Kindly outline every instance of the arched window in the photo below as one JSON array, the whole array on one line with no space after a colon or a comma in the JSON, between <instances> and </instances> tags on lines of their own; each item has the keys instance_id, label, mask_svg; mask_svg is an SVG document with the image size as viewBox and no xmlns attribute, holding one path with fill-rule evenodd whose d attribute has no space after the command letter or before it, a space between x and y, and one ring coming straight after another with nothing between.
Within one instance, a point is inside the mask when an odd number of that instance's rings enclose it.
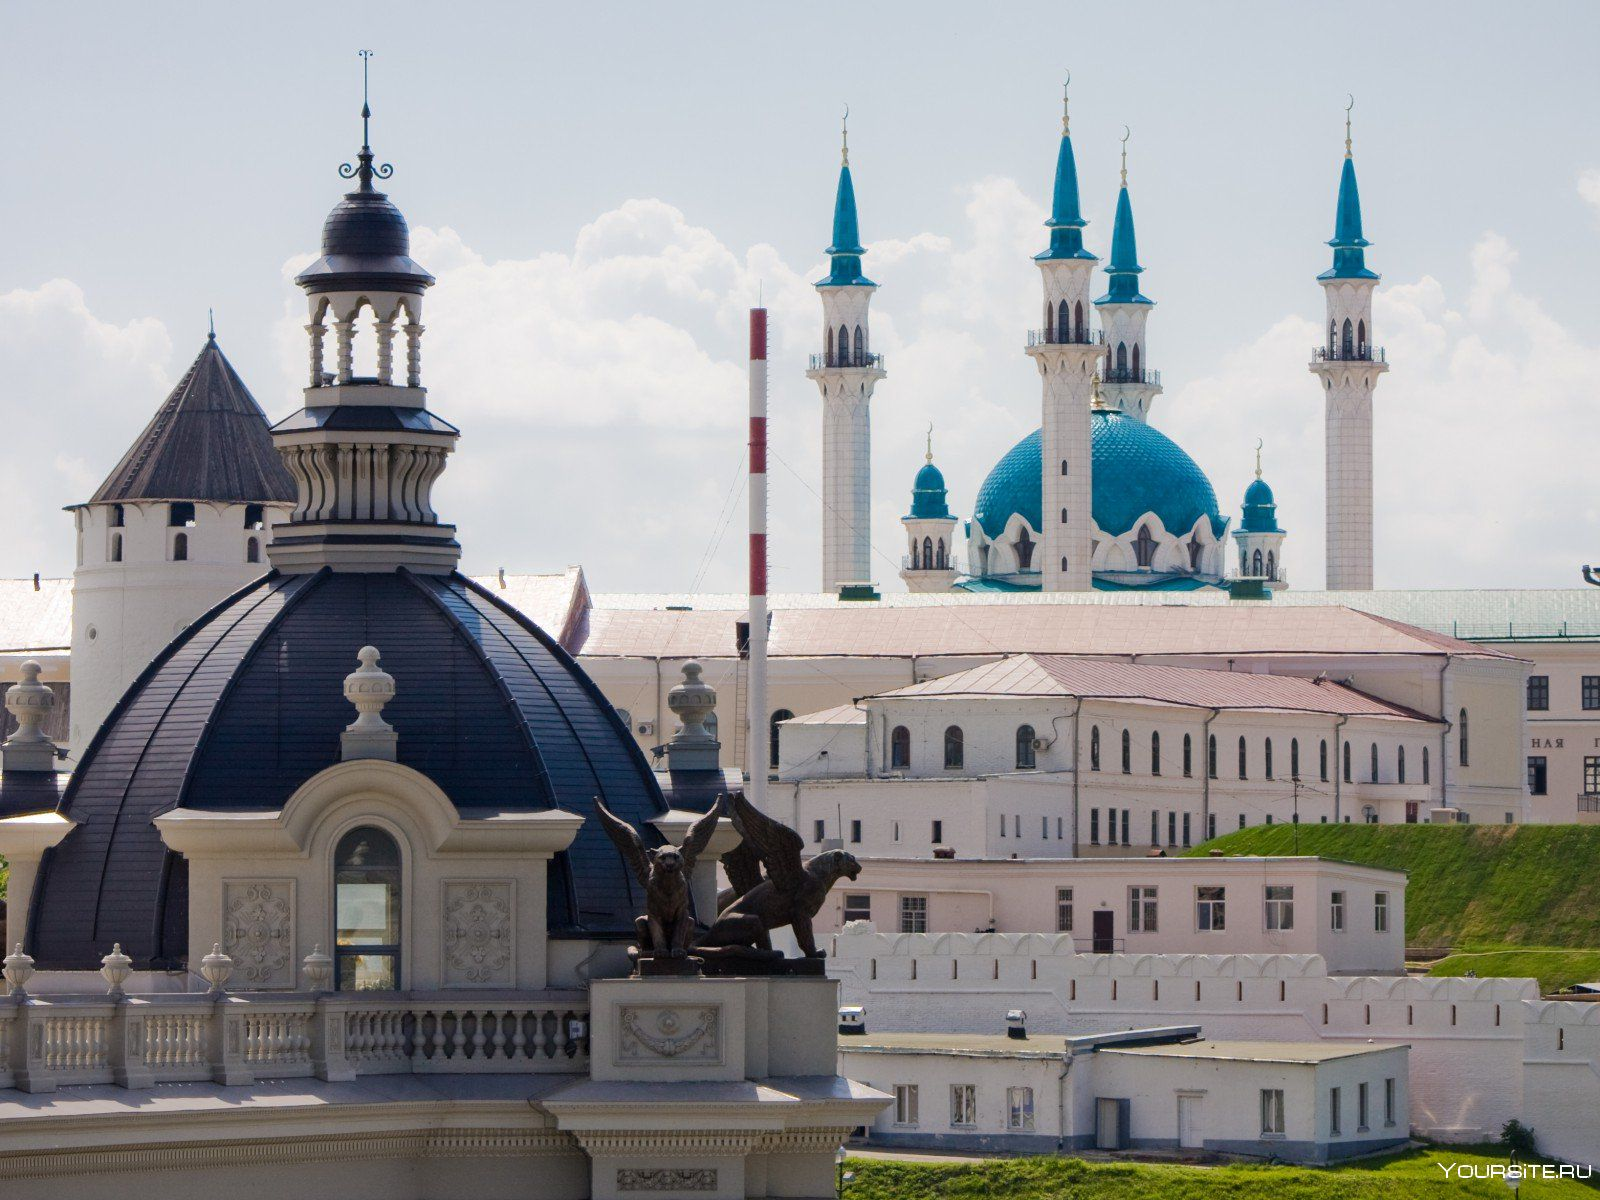
<instances>
[{"instance_id":1,"label":"arched window","mask_svg":"<svg viewBox=\"0 0 1600 1200\"><path fill-rule=\"evenodd\" d=\"M1135 559L1138 566L1143 567L1151 567L1156 549L1156 542L1147 525L1141 525L1134 542Z\"/></svg>"},{"instance_id":2,"label":"arched window","mask_svg":"<svg viewBox=\"0 0 1600 1200\"><path fill-rule=\"evenodd\" d=\"M1068 508L1064 507L1061 509L1060 520L1063 525L1069 522Z\"/></svg>"},{"instance_id":3,"label":"arched window","mask_svg":"<svg viewBox=\"0 0 1600 1200\"><path fill-rule=\"evenodd\" d=\"M1031 725L1025 724L1017 728L1015 740L1015 764L1018 770L1030 770L1036 767L1036 755L1034 746L1035 730Z\"/></svg>"},{"instance_id":4,"label":"arched window","mask_svg":"<svg viewBox=\"0 0 1600 1200\"><path fill-rule=\"evenodd\" d=\"M1397 748L1397 782L1401 784L1406 783L1406 773L1405 754L1404 747L1402 746Z\"/></svg>"},{"instance_id":5,"label":"arched window","mask_svg":"<svg viewBox=\"0 0 1600 1200\"><path fill-rule=\"evenodd\" d=\"M1348 318L1343 322L1342 335L1341 356L1346 359L1352 358L1354 350L1354 342L1352 322Z\"/></svg>"},{"instance_id":6,"label":"arched window","mask_svg":"<svg viewBox=\"0 0 1600 1200\"><path fill-rule=\"evenodd\" d=\"M858 365L863 365L867 356L866 343L863 328L859 324L855 327L854 338L854 362Z\"/></svg>"},{"instance_id":7,"label":"arched window","mask_svg":"<svg viewBox=\"0 0 1600 1200\"><path fill-rule=\"evenodd\" d=\"M1074 326L1075 341L1081 343L1087 342L1084 311L1081 301L1075 303L1074 308L1075 315Z\"/></svg>"},{"instance_id":8,"label":"arched window","mask_svg":"<svg viewBox=\"0 0 1600 1200\"><path fill-rule=\"evenodd\" d=\"M1458 716L1458 743L1459 765L1466 768L1469 764L1469 724L1468 713L1465 708L1460 708Z\"/></svg>"},{"instance_id":9,"label":"arched window","mask_svg":"<svg viewBox=\"0 0 1600 1200\"><path fill-rule=\"evenodd\" d=\"M1208 777L1214 779L1218 778L1218 765L1217 740L1215 735L1210 735L1208 740L1207 753L1207 769Z\"/></svg>"},{"instance_id":10,"label":"arched window","mask_svg":"<svg viewBox=\"0 0 1600 1200\"><path fill-rule=\"evenodd\" d=\"M1332 356L1335 350L1337 335L1337 330L1336 323L1330 319L1328 332L1327 349L1328 354Z\"/></svg>"},{"instance_id":11,"label":"arched window","mask_svg":"<svg viewBox=\"0 0 1600 1200\"><path fill-rule=\"evenodd\" d=\"M1253 551L1251 562L1251 575L1260 578L1263 574L1263 556L1261 550L1258 548Z\"/></svg>"},{"instance_id":12,"label":"arched window","mask_svg":"<svg viewBox=\"0 0 1600 1200\"><path fill-rule=\"evenodd\" d=\"M1030 569L1032 555L1035 545L1025 526L1019 530L1017 539L1013 544L1013 548L1016 555L1019 571L1025 571Z\"/></svg>"},{"instance_id":13,"label":"arched window","mask_svg":"<svg viewBox=\"0 0 1600 1200\"><path fill-rule=\"evenodd\" d=\"M189 548L188 537L187 533L179 532L173 538L172 561L187 561Z\"/></svg>"},{"instance_id":14,"label":"arched window","mask_svg":"<svg viewBox=\"0 0 1600 1200\"><path fill-rule=\"evenodd\" d=\"M1275 551L1269 550L1266 556L1266 578L1275 581L1277 577L1276 572L1276 568Z\"/></svg>"},{"instance_id":15,"label":"arched window","mask_svg":"<svg viewBox=\"0 0 1600 1200\"><path fill-rule=\"evenodd\" d=\"M1151 774L1159 776L1161 772L1160 732L1151 732Z\"/></svg>"},{"instance_id":16,"label":"arched window","mask_svg":"<svg viewBox=\"0 0 1600 1200\"><path fill-rule=\"evenodd\" d=\"M1118 376L1125 377L1127 372L1127 348L1125 343L1119 342L1117 347L1116 360L1116 371Z\"/></svg>"},{"instance_id":17,"label":"arched window","mask_svg":"<svg viewBox=\"0 0 1600 1200\"><path fill-rule=\"evenodd\" d=\"M938 569L946 569L948 565L946 546L941 536L937 543L937 558L936 565Z\"/></svg>"},{"instance_id":18,"label":"arched window","mask_svg":"<svg viewBox=\"0 0 1600 1200\"><path fill-rule=\"evenodd\" d=\"M1069 312L1067 302L1063 298L1059 304L1059 317L1057 325L1057 338L1062 342L1070 341L1070 333Z\"/></svg>"},{"instance_id":19,"label":"arched window","mask_svg":"<svg viewBox=\"0 0 1600 1200\"><path fill-rule=\"evenodd\" d=\"M1264 755L1264 778L1269 779L1274 778L1273 761L1273 745L1272 740L1270 737L1265 740Z\"/></svg>"},{"instance_id":20,"label":"arched window","mask_svg":"<svg viewBox=\"0 0 1600 1200\"><path fill-rule=\"evenodd\" d=\"M114 562L119 562L123 561L123 536L120 532L112 535L109 561Z\"/></svg>"},{"instance_id":21,"label":"arched window","mask_svg":"<svg viewBox=\"0 0 1600 1200\"><path fill-rule=\"evenodd\" d=\"M848 365L850 354L850 340L848 328L841 325L839 332L837 365Z\"/></svg>"},{"instance_id":22,"label":"arched window","mask_svg":"<svg viewBox=\"0 0 1600 1200\"><path fill-rule=\"evenodd\" d=\"M260 547L259 540L254 537L247 539L247 563L260 563Z\"/></svg>"},{"instance_id":23,"label":"arched window","mask_svg":"<svg viewBox=\"0 0 1600 1200\"><path fill-rule=\"evenodd\" d=\"M1360 357L1366 358L1366 333L1364 319L1358 322L1357 333L1357 352Z\"/></svg>"},{"instance_id":24,"label":"arched window","mask_svg":"<svg viewBox=\"0 0 1600 1200\"><path fill-rule=\"evenodd\" d=\"M1322 739L1319 748L1319 780L1326 782L1329 778L1328 744L1326 739Z\"/></svg>"},{"instance_id":25,"label":"arched window","mask_svg":"<svg viewBox=\"0 0 1600 1200\"><path fill-rule=\"evenodd\" d=\"M1422 767L1422 783L1425 785L1430 782L1430 757L1428 747L1424 746L1422 752L1421 769Z\"/></svg>"},{"instance_id":26,"label":"arched window","mask_svg":"<svg viewBox=\"0 0 1600 1200\"><path fill-rule=\"evenodd\" d=\"M1061 462L1060 473L1064 477L1069 475L1069 465L1067 460L1063 459Z\"/></svg>"},{"instance_id":27,"label":"arched window","mask_svg":"<svg viewBox=\"0 0 1600 1200\"><path fill-rule=\"evenodd\" d=\"M1347 783L1353 782L1352 775L1352 763L1351 744L1346 741L1343 746L1343 781Z\"/></svg>"},{"instance_id":28,"label":"arched window","mask_svg":"<svg viewBox=\"0 0 1600 1200\"><path fill-rule=\"evenodd\" d=\"M350 831L340 839L335 852L335 948L336 988L341 991L398 990L401 984L401 856L394 838L381 829L365 826Z\"/></svg>"},{"instance_id":29,"label":"arched window","mask_svg":"<svg viewBox=\"0 0 1600 1200\"><path fill-rule=\"evenodd\" d=\"M831 365L835 362L834 349L834 334L832 328L828 327L825 332L825 362Z\"/></svg>"},{"instance_id":30,"label":"arched window","mask_svg":"<svg viewBox=\"0 0 1600 1200\"><path fill-rule=\"evenodd\" d=\"M1050 343L1055 342L1055 307L1046 299L1044 303L1043 315L1045 342Z\"/></svg>"},{"instance_id":31,"label":"arched window","mask_svg":"<svg viewBox=\"0 0 1600 1200\"><path fill-rule=\"evenodd\" d=\"M1204 549L1204 545L1197 537L1191 536L1187 546L1190 570L1197 573L1201 568L1201 560Z\"/></svg>"},{"instance_id":32,"label":"arched window","mask_svg":"<svg viewBox=\"0 0 1600 1200\"><path fill-rule=\"evenodd\" d=\"M1142 377L1140 369L1140 349L1137 343L1132 347L1130 356L1131 372L1131 377L1136 381L1142 381Z\"/></svg>"},{"instance_id":33,"label":"arched window","mask_svg":"<svg viewBox=\"0 0 1600 1200\"><path fill-rule=\"evenodd\" d=\"M964 737L962 729L958 726L950 726L944 731L944 769L961 769L964 764Z\"/></svg>"},{"instance_id":34,"label":"arched window","mask_svg":"<svg viewBox=\"0 0 1600 1200\"><path fill-rule=\"evenodd\" d=\"M1097 772L1101 769L1100 742L1100 729L1096 726L1091 728L1090 747L1090 770Z\"/></svg>"},{"instance_id":35,"label":"arched window","mask_svg":"<svg viewBox=\"0 0 1600 1200\"><path fill-rule=\"evenodd\" d=\"M1185 733L1183 740L1183 775L1189 778L1192 774L1192 735Z\"/></svg>"},{"instance_id":36,"label":"arched window","mask_svg":"<svg viewBox=\"0 0 1600 1200\"><path fill-rule=\"evenodd\" d=\"M1247 744L1245 737L1241 736L1238 740L1238 778L1243 780L1248 778Z\"/></svg>"},{"instance_id":37,"label":"arched window","mask_svg":"<svg viewBox=\"0 0 1600 1200\"><path fill-rule=\"evenodd\" d=\"M911 746L909 730L904 726L896 726L891 733L890 742L890 769L895 770L908 770L911 762Z\"/></svg>"},{"instance_id":38,"label":"arched window","mask_svg":"<svg viewBox=\"0 0 1600 1200\"><path fill-rule=\"evenodd\" d=\"M912 570L921 569L920 544L913 535L910 544L910 564Z\"/></svg>"},{"instance_id":39,"label":"arched window","mask_svg":"<svg viewBox=\"0 0 1600 1200\"><path fill-rule=\"evenodd\" d=\"M1131 739L1130 732L1124 728L1121 735L1121 770L1123 774L1131 774Z\"/></svg>"},{"instance_id":40,"label":"arched window","mask_svg":"<svg viewBox=\"0 0 1600 1200\"><path fill-rule=\"evenodd\" d=\"M1300 760L1298 738L1291 738L1291 770L1290 775L1291 779L1299 779L1300 775Z\"/></svg>"},{"instance_id":41,"label":"arched window","mask_svg":"<svg viewBox=\"0 0 1600 1200\"><path fill-rule=\"evenodd\" d=\"M110 526L116 528L121 528L125 526L125 506L119 503L111 506L111 515Z\"/></svg>"},{"instance_id":42,"label":"arched window","mask_svg":"<svg viewBox=\"0 0 1600 1200\"><path fill-rule=\"evenodd\" d=\"M1069 570L1068 559L1065 555L1061 560L1061 571L1065 572Z\"/></svg>"},{"instance_id":43,"label":"arched window","mask_svg":"<svg viewBox=\"0 0 1600 1200\"><path fill-rule=\"evenodd\" d=\"M779 709L772 713L769 725L769 767L776 770L779 765L779 743L780 733L779 726L781 722L792 719L795 715L792 711L785 709Z\"/></svg>"},{"instance_id":44,"label":"arched window","mask_svg":"<svg viewBox=\"0 0 1600 1200\"><path fill-rule=\"evenodd\" d=\"M1378 782L1379 776L1378 753L1378 748L1374 742L1370 747L1370 781L1374 783Z\"/></svg>"},{"instance_id":45,"label":"arched window","mask_svg":"<svg viewBox=\"0 0 1600 1200\"><path fill-rule=\"evenodd\" d=\"M196 523L195 503L184 501L169 504L169 527L194 527Z\"/></svg>"},{"instance_id":46,"label":"arched window","mask_svg":"<svg viewBox=\"0 0 1600 1200\"><path fill-rule=\"evenodd\" d=\"M928 537L924 537L922 544L922 564L924 569L930 569L933 565L933 550L932 539Z\"/></svg>"}]
</instances>

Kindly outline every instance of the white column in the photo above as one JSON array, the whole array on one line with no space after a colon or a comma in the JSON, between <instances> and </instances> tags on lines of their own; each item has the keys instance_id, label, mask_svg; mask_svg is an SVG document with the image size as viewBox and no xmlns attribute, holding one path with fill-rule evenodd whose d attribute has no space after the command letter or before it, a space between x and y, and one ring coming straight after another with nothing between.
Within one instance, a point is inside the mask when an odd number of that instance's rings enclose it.
<instances>
[{"instance_id":1,"label":"white column","mask_svg":"<svg viewBox=\"0 0 1600 1200\"><path fill-rule=\"evenodd\" d=\"M1315 350L1310 368L1323 385L1325 400L1326 589L1331 590L1372 590L1374 581L1373 490L1373 392L1379 377L1388 369L1383 350L1372 345L1371 298L1377 279L1336 278L1324 280L1328 332L1323 346ZM1347 320L1358 331L1347 346L1342 332Z\"/></svg>"}]
</instances>

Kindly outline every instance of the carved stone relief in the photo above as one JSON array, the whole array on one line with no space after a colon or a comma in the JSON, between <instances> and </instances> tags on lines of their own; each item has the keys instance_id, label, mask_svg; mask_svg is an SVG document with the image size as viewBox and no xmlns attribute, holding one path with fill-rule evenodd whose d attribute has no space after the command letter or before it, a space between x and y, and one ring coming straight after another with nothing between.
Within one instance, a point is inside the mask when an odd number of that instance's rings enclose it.
<instances>
[{"instance_id":1,"label":"carved stone relief","mask_svg":"<svg viewBox=\"0 0 1600 1200\"><path fill-rule=\"evenodd\" d=\"M717 1170L713 1168L622 1168L617 1170L617 1190L622 1191L657 1192L712 1191L717 1190Z\"/></svg>"},{"instance_id":2,"label":"carved stone relief","mask_svg":"<svg viewBox=\"0 0 1600 1200\"><path fill-rule=\"evenodd\" d=\"M446 984L458 986L509 986L514 984L513 947L514 943L513 884L509 881L446 882L444 890L444 944Z\"/></svg>"},{"instance_id":3,"label":"carved stone relief","mask_svg":"<svg viewBox=\"0 0 1600 1200\"><path fill-rule=\"evenodd\" d=\"M293 885L287 881L243 881L224 883L223 949L234 961L234 979L246 989L292 988L296 983L293 962Z\"/></svg>"},{"instance_id":4,"label":"carved stone relief","mask_svg":"<svg viewBox=\"0 0 1600 1200\"><path fill-rule=\"evenodd\" d=\"M692 1063L720 1062L722 1053L719 1023L720 1005L677 1006L663 1005L623 1006L619 1011L619 1060L636 1062L658 1059Z\"/></svg>"}]
</instances>

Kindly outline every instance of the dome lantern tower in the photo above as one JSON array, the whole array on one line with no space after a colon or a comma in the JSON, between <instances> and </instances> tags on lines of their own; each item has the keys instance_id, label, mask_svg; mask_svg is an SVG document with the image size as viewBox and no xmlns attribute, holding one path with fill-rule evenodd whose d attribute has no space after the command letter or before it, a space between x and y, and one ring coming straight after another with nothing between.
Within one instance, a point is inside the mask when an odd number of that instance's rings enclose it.
<instances>
[{"instance_id":1,"label":"dome lantern tower","mask_svg":"<svg viewBox=\"0 0 1600 1200\"><path fill-rule=\"evenodd\" d=\"M1244 493L1242 522L1233 537L1239 553L1238 574L1240 578L1260 579L1269 590L1278 591L1288 586L1283 560L1283 543L1286 532L1278 526L1274 493L1262 477L1261 460L1261 444L1258 440L1255 478Z\"/></svg>"},{"instance_id":2,"label":"dome lantern tower","mask_svg":"<svg viewBox=\"0 0 1600 1200\"><path fill-rule=\"evenodd\" d=\"M900 574L911 592L945 592L950 591L958 572L954 556L954 533L956 518L949 512L944 478L933 462L931 446L932 428L930 424L925 462L915 478L910 511L902 520L908 539L908 553L903 562Z\"/></svg>"},{"instance_id":3,"label":"dome lantern tower","mask_svg":"<svg viewBox=\"0 0 1600 1200\"><path fill-rule=\"evenodd\" d=\"M453 526L441 523L431 504L431 491L459 434L456 428L428 411L421 375L422 294L435 280L410 257L409 230L402 213L373 183L393 175L389 164L376 165L370 139L365 50L363 54L363 143L355 164L340 167L341 176L358 182L331 211L323 226L321 256L296 278L309 304L310 376L302 410L273 427L274 439L298 487L298 500L287 524L279 526L270 559L283 572L387 569L400 565L428 573L450 573L460 557ZM357 376L354 365L362 315L372 317L374 375ZM325 342L330 323L334 333L334 363L328 369ZM396 371L396 339L404 342L404 368Z\"/></svg>"},{"instance_id":4,"label":"dome lantern tower","mask_svg":"<svg viewBox=\"0 0 1600 1200\"><path fill-rule=\"evenodd\" d=\"M823 481L823 551L822 590L835 593L843 583L869 582L871 575L870 404L876 383L885 377L883 357L870 351L869 305L877 285L862 274L861 257L866 251L860 242L855 196L849 161L846 123L844 128L831 243L826 252L832 261L829 274L815 284L822 302L824 325L821 354L812 354L807 377L818 385L823 401L822 471Z\"/></svg>"},{"instance_id":5,"label":"dome lantern tower","mask_svg":"<svg viewBox=\"0 0 1600 1200\"><path fill-rule=\"evenodd\" d=\"M1044 326L1029 333L1027 353L1036 362L1042 381L1042 491L1043 511L1041 580L1044 591L1086 591L1092 587L1092 469L1091 410L1093 383L1104 351L1103 336L1091 328L1090 283L1097 258L1084 248L1078 183L1065 93L1047 249L1036 256L1044 288Z\"/></svg>"}]
</instances>

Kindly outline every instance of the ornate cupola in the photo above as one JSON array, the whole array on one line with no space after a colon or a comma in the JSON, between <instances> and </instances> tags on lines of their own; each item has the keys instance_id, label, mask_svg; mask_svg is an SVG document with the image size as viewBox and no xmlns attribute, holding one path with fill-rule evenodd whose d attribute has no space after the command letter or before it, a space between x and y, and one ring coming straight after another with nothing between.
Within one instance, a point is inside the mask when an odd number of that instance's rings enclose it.
<instances>
[{"instance_id":1,"label":"ornate cupola","mask_svg":"<svg viewBox=\"0 0 1600 1200\"><path fill-rule=\"evenodd\" d=\"M902 520L908 539L908 552L902 563L901 577L911 592L950 591L958 572L954 551L954 531L957 520L948 509L946 484L941 471L934 464L931 446L932 428L930 424L925 462L915 477L910 511Z\"/></svg>"},{"instance_id":2,"label":"ornate cupola","mask_svg":"<svg viewBox=\"0 0 1600 1200\"><path fill-rule=\"evenodd\" d=\"M1143 270L1138 261L1134 221L1127 179L1127 143L1129 132L1125 125L1122 152L1121 184L1117 201L1106 293L1094 302L1105 333L1104 397L1106 405L1140 421L1147 420L1153 399L1161 391L1159 373L1149 368L1146 335L1148 316L1154 304L1140 289L1139 278Z\"/></svg>"},{"instance_id":3,"label":"ornate cupola","mask_svg":"<svg viewBox=\"0 0 1600 1200\"><path fill-rule=\"evenodd\" d=\"M329 213L323 227L321 256L294 281L306 292L309 308L310 375L302 410L273 427L274 440L298 486L297 501L287 524L277 526L270 556L273 566L287 574L318 570L385 570L401 565L426 573L449 573L460 559L454 526L441 523L431 504L431 491L458 436L457 429L427 410L421 371L422 295L434 278L410 257L409 230L401 212L373 183L393 175L390 164L374 164L363 52L363 142L355 164L341 166L340 175L358 183ZM356 374L356 357L370 335L371 374ZM326 340L330 325L334 335L332 369L328 365ZM403 368L396 370L396 340L403 342Z\"/></svg>"},{"instance_id":4,"label":"ornate cupola","mask_svg":"<svg viewBox=\"0 0 1600 1200\"><path fill-rule=\"evenodd\" d=\"M1239 555L1239 578L1261 579L1268 589L1276 591L1286 587L1287 579L1283 561L1283 543L1286 531L1278 525L1274 492L1262 477L1261 444L1257 441L1255 478L1244 493L1242 521L1234 536Z\"/></svg>"}]
</instances>

